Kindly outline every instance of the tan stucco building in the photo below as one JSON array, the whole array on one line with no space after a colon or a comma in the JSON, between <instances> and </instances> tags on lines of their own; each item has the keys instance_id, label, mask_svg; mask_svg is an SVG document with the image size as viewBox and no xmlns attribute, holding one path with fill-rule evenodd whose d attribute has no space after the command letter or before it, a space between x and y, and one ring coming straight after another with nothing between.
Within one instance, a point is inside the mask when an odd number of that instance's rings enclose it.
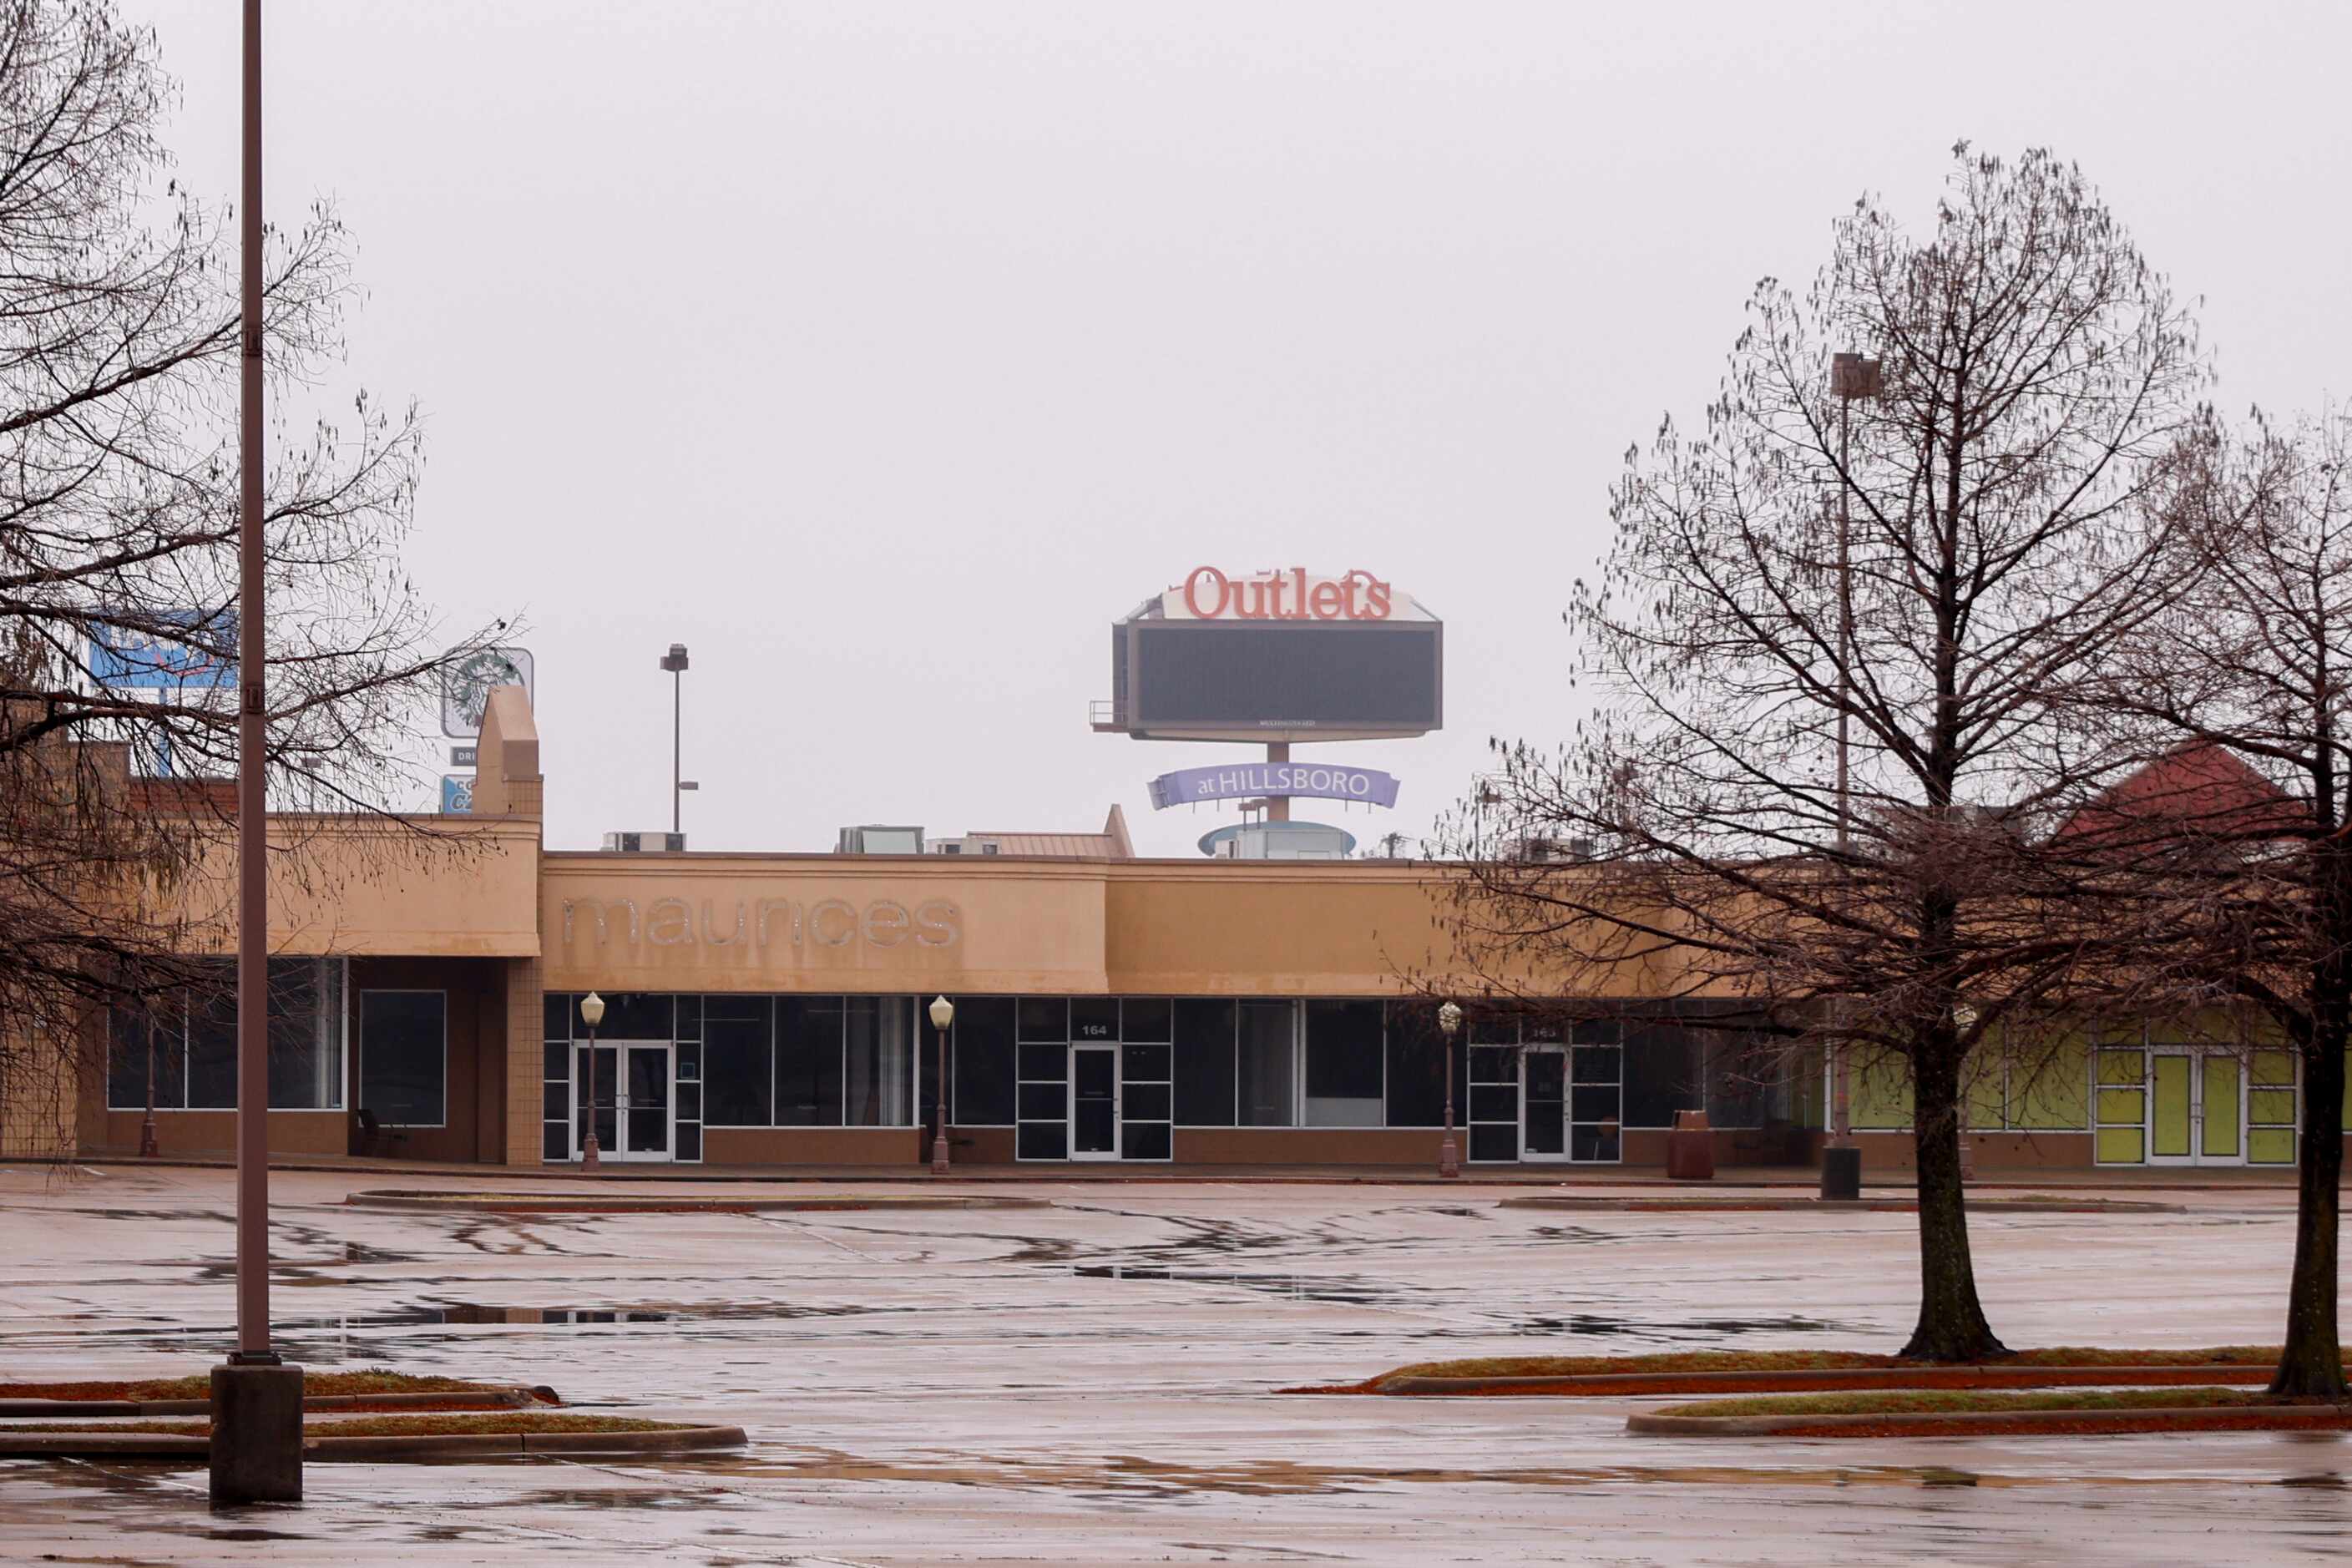
<instances>
[{"instance_id":1,"label":"tan stucco building","mask_svg":"<svg viewBox=\"0 0 2352 1568\"><path fill-rule=\"evenodd\" d=\"M1452 968L1440 919L1443 871L1397 861L1143 860L1124 853L1116 820L1093 853L928 855L593 853L545 850L538 735L520 688L494 693L482 727L473 816L402 825L299 817L273 822L274 866L270 1146L284 1157L347 1153L529 1166L577 1161L592 1131L604 1161L910 1166L927 1155L940 1047L925 1012L934 995L952 1000L948 1110L957 1161L1425 1165L1434 1161L1447 1095L1444 1044L1416 984ZM1474 1014L1453 1054L1452 1096L1466 1163L1662 1163L1675 1111L1705 1110L1721 1162L1808 1163L1821 1143L1821 1074L1756 1083L1717 1032L1686 1027L1629 980L1627 995L1561 997L1559 1008ZM1979 1163L2292 1163L2293 1062L2172 1046L2143 1036L2104 1039L2032 1084L1979 1083L1972 1135ZM74 1140L87 1155L135 1150L151 1089L163 1152L194 1155L230 1148L235 1084L233 1020L194 1004L97 1026L74 1101ZM1861 1085L1854 1117L1873 1166L1909 1163L1902 1087ZM226 858L180 892L202 907L226 885ZM592 1049L579 1002L593 991L607 1007ZM226 954L232 933L216 922L200 945ZM2174 1084L2201 1116L2175 1122Z\"/></svg>"}]
</instances>

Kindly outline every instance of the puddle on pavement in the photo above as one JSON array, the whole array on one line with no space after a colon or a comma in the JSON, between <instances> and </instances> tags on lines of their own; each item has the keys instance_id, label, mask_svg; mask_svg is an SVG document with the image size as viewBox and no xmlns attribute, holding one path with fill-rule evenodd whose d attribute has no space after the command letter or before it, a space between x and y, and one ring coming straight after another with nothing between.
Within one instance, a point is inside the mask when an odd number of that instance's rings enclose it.
<instances>
[{"instance_id":1,"label":"puddle on pavement","mask_svg":"<svg viewBox=\"0 0 2352 1568\"><path fill-rule=\"evenodd\" d=\"M1515 1330L1520 1333L1587 1335L1639 1341L1673 1342L1759 1333L1774 1334L1863 1333L1873 1331L1864 1325L1792 1315L1753 1318L1714 1318L1678 1320L1641 1320L1614 1316L1577 1313L1556 1317L1539 1317L1524 1320Z\"/></svg>"},{"instance_id":2,"label":"puddle on pavement","mask_svg":"<svg viewBox=\"0 0 2352 1568\"><path fill-rule=\"evenodd\" d=\"M1290 1299L1360 1306L1402 1306L1412 1304L1419 1293L1398 1289L1381 1287L1354 1277L1323 1278L1285 1274L1180 1269L1118 1265L1087 1265L1072 1267L1069 1272L1078 1278L1227 1286Z\"/></svg>"}]
</instances>

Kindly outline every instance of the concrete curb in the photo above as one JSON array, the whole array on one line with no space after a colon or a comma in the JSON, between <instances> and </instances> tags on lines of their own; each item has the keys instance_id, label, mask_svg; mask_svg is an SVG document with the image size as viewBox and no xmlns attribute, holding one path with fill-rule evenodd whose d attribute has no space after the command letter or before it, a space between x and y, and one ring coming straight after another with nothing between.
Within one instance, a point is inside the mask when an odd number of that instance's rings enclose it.
<instances>
[{"instance_id":1,"label":"concrete curb","mask_svg":"<svg viewBox=\"0 0 2352 1568\"><path fill-rule=\"evenodd\" d=\"M2142 1386L2267 1384L2275 1369L2252 1365L2201 1364L2150 1367L2053 1366L2049 1367L1884 1367L1772 1371L1653 1372L1553 1377L1528 1376L1470 1378L1409 1376L1390 1379L1374 1385L1379 1394L1423 1396L1515 1393L1604 1396L1692 1393L1774 1393L1833 1392L1844 1389L1914 1389L1936 1386L1920 1381L1924 1375L1965 1374L1984 1389L2119 1385Z\"/></svg>"},{"instance_id":2,"label":"concrete curb","mask_svg":"<svg viewBox=\"0 0 2352 1568\"><path fill-rule=\"evenodd\" d=\"M511 1385L490 1385L479 1391L404 1392L372 1394L307 1395L302 1405L306 1411L328 1412L354 1410L363 1406L426 1409L464 1405L475 1410L530 1407L541 1402L528 1390ZM147 1417L207 1415L212 1408L209 1399L118 1400L17 1399L0 1399L0 1417L54 1419L63 1417Z\"/></svg>"},{"instance_id":3,"label":"concrete curb","mask_svg":"<svg viewBox=\"0 0 2352 1568\"><path fill-rule=\"evenodd\" d=\"M1495 1208L1581 1208L1589 1213L1919 1213L1919 1199L1780 1199L1780 1195L1733 1199L1648 1199L1644 1196L1570 1196L1566 1194L1538 1194L1518 1199L1500 1199ZM1969 1213L2189 1213L2180 1204L2145 1204L2128 1199L1969 1199Z\"/></svg>"},{"instance_id":4,"label":"concrete curb","mask_svg":"<svg viewBox=\"0 0 2352 1568\"><path fill-rule=\"evenodd\" d=\"M373 1190L352 1193L344 1199L345 1206L444 1213L579 1214L633 1214L795 1212L866 1212L1045 1208L1053 1206L1051 1199L1025 1196L950 1194L850 1194L783 1197L705 1197L688 1194L566 1194L546 1195L426 1191Z\"/></svg>"},{"instance_id":5,"label":"concrete curb","mask_svg":"<svg viewBox=\"0 0 2352 1568\"><path fill-rule=\"evenodd\" d=\"M426 1434L383 1436L305 1436L303 1455L307 1462L423 1462L552 1453L674 1454L746 1446L749 1438L740 1426L696 1426L653 1432L565 1432L508 1434ZM0 1432L0 1458L109 1458L181 1459L198 1465L208 1461L211 1440L204 1436L131 1433L46 1433Z\"/></svg>"},{"instance_id":6,"label":"concrete curb","mask_svg":"<svg viewBox=\"0 0 2352 1568\"><path fill-rule=\"evenodd\" d=\"M999 1167L958 1170L946 1181L971 1184L1080 1184L1362 1185L1431 1188L1441 1192L1572 1185L1772 1192L1813 1190L1818 1173L1792 1166L1790 1180L1762 1181L1723 1178L1699 1184L1650 1173L1654 1167L1592 1167L1611 1173L1570 1182L1551 1171L1537 1176L1473 1172L1456 1179L1441 1179L1418 1168L1368 1167L1360 1173L1304 1171L1295 1174L1246 1170L1232 1174L1214 1165L1192 1166L1182 1174L1125 1170L1114 1173L1041 1165L1030 1171ZM921 1183L929 1180L919 1163L871 1169L797 1170L789 1166L708 1173L694 1166L652 1164L588 1175L571 1165L428 1165L429 1173L449 1177L526 1181L654 1182L719 1184L858 1184ZM2294 1193L2293 1168L2282 1168L2279 1176L2230 1181L1978 1180L1967 1184L1970 1190L2126 1192ZM270 1170L349 1175L418 1175L420 1162L308 1159L273 1158ZM168 1156L146 1159L126 1153L79 1154L64 1163L79 1166L231 1170L235 1162L228 1157ZM1907 1170L1865 1180L1864 1186L1913 1191L1916 1181Z\"/></svg>"},{"instance_id":7,"label":"concrete curb","mask_svg":"<svg viewBox=\"0 0 2352 1568\"><path fill-rule=\"evenodd\" d=\"M1626 1431L1633 1435L1727 1437L1791 1436L1876 1436L1894 1427L1899 1436L1958 1436L2010 1434L2118 1435L2142 1431L2352 1429L2352 1405L2315 1405L2296 1407L2151 1407L2131 1410L2071 1410L1709 1417L1637 1414L1628 1418ZM2097 1430L2083 1434L2085 1425Z\"/></svg>"}]
</instances>

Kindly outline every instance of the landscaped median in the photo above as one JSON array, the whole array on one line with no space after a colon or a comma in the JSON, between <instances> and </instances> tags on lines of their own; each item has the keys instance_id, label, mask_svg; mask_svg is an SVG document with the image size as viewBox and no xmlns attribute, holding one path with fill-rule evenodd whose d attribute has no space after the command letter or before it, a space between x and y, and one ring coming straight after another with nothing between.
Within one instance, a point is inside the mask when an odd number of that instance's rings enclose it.
<instances>
[{"instance_id":1,"label":"landscaped median","mask_svg":"<svg viewBox=\"0 0 2352 1568\"><path fill-rule=\"evenodd\" d=\"M375 1368L306 1373L304 1408L309 1412L455 1411L511 1409L562 1403L551 1389L492 1384L456 1378L409 1374ZM0 1383L0 1418L73 1415L145 1417L203 1415L210 1410L209 1374L202 1373L172 1378Z\"/></svg>"},{"instance_id":2,"label":"landscaped median","mask_svg":"<svg viewBox=\"0 0 2352 1568\"><path fill-rule=\"evenodd\" d=\"M742 1446L747 1440L740 1428L559 1412L519 1411L479 1414L380 1415L305 1421L304 1458L310 1462L420 1461L554 1453L669 1454ZM209 1458L209 1423L202 1421L135 1421L118 1420L0 1426L0 1458L109 1458L204 1462Z\"/></svg>"},{"instance_id":3,"label":"landscaped median","mask_svg":"<svg viewBox=\"0 0 2352 1568\"><path fill-rule=\"evenodd\" d=\"M1951 1390L1912 1390L1717 1400L1675 1406L1628 1417L1627 1432L1648 1436L1747 1437L1868 1438L2018 1435L2094 1435L2247 1430L2352 1430L2352 1405L2322 1400L2281 1398L2252 1390L2209 1388L2133 1388L2015 1394Z\"/></svg>"},{"instance_id":4,"label":"landscaped median","mask_svg":"<svg viewBox=\"0 0 2352 1568\"><path fill-rule=\"evenodd\" d=\"M1978 1363L1925 1363L1880 1353L1818 1351L1685 1352L1616 1356L1496 1357L1415 1363L1351 1384L1297 1388L1291 1393L1401 1395L1619 1397L1906 1389L1958 1391L2084 1386L2267 1384L2280 1354L2275 1347L2227 1346L2183 1351L2049 1346Z\"/></svg>"},{"instance_id":5,"label":"landscaped median","mask_svg":"<svg viewBox=\"0 0 2352 1568\"><path fill-rule=\"evenodd\" d=\"M741 1428L553 1410L562 1402L553 1390L366 1369L305 1373L305 1458L320 1462L451 1459L560 1452L662 1454L743 1446ZM204 1463L209 1458L209 1421L154 1419L210 1415L208 1373L173 1378L38 1383L0 1383L0 1416L37 1419L23 1425L0 1425L0 1458L107 1458Z\"/></svg>"}]
</instances>

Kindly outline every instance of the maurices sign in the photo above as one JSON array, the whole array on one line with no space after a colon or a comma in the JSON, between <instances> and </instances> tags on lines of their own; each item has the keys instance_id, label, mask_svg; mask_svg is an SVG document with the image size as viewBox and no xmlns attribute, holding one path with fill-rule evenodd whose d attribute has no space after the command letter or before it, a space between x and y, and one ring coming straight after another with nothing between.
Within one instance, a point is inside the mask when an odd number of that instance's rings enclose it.
<instances>
[{"instance_id":1,"label":"maurices sign","mask_svg":"<svg viewBox=\"0 0 2352 1568\"><path fill-rule=\"evenodd\" d=\"M1149 788L1156 810L1193 802L1263 796L1318 797L1394 807L1398 791L1398 779L1381 771L1317 763L1256 763L1181 770L1152 779Z\"/></svg>"}]
</instances>

